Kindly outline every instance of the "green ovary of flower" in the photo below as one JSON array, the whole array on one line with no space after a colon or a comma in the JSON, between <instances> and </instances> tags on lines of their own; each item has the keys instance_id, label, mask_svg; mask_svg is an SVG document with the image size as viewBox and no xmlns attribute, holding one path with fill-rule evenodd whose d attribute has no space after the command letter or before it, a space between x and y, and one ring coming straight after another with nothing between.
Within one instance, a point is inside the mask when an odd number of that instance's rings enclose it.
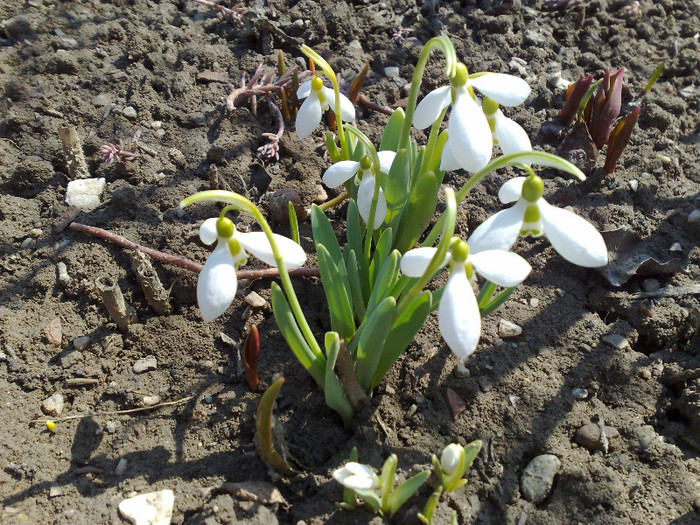
<instances>
[{"instance_id":1,"label":"green ovary of flower","mask_svg":"<svg viewBox=\"0 0 700 525\"><path fill-rule=\"evenodd\" d=\"M455 69L455 74L450 78L450 82L453 87L459 87L463 86L467 83L468 75L468 70L464 63L458 62Z\"/></svg>"},{"instance_id":2,"label":"green ovary of flower","mask_svg":"<svg viewBox=\"0 0 700 525\"><path fill-rule=\"evenodd\" d=\"M360 161L360 169L365 170L367 170L371 168L372 162L369 156L364 156Z\"/></svg>"},{"instance_id":3,"label":"green ovary of flower","mask_svg":"<svg viewBox=\"0 0 700 525\"><path fill-rule=\"evenodd\" d=\"M466 242L454 236L450 243L450 251L452 258L453 262L459 264L463 264L466 262L469 255L469 248Z\"/></svg>"},{"instance_id":4,"label":"green ovary of flower","mask_svg":"<svg viewBox=\"0 0 700 525\"><path fill-rule=\"evenodd\" d=\"M527 177L523 184L522 191L522 198L531 203L535 203L543 196L544 186L542 179L538 176L533 174ZM539 216L535 219L539 221ZM526 219L525 222L531 222Z\"/></svg>"},{"instance_id":5,"label":"green ovary of flower","mask_svg":"<svg viewBox=\"0 0 700 525\"><path fill-rule=\"evenodd\" d=\"M225 217L221 217L217 220L216 225L217 235L220 237L225 239L233 237L235 231L235 227L231 219Z\"/></svg>"}]
</instances>

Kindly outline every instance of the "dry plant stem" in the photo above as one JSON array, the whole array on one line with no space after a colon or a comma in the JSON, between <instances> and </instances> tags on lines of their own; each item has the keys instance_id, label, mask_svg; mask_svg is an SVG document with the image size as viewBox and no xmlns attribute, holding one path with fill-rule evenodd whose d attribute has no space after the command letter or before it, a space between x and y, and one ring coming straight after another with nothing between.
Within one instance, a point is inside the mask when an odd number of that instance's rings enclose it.
<instances>
[{"instance_id":1,"label":"dry plant stem","mask_svg":"<svg viewBox=\"0 0 700 525\"><path fill-rule=\"evenodd\" d=\"M130 253L132 268L136 274L137 281L141 288L147 301L156 314L161 315L167 315L171 313L172 309L169 300L169 293L163 286L156 272L147 256L142 252L135 250Z\"/></svg>"},{"instance_id":2,"label":"dry plant stem","mask_svg":"<svg viewBox=\"0 0 700 525\"><path fill-rule=\"evenodd\" d=\"M58 422L89 417L123 415L148 411L168 406L175 406L186 403L192 399L192 395L179 400L159 403L155 405L144 407L114 411L98 412L60 417L58 418L43 418L31 420L30 423L45 423L49 421Z\"/></svg>"},{"instance_id":3,"label":"dry plant stem","mask_svg":"<svg viewBox=\"0 0 700 525\"><path fill-rule=\"evenodd\" d=\"M338 354L337 365L338 375L340 380L347 395L348 400L354 409L358 411L364 407L369 405L369 399L357 380L354 363L345 343L341 340L340 347Z\"/></svg>"},{"instance_id":4,"label":"dry plant stem","mask_svg":"<svg viewBox=\"0 0 700 525\"><path fill-rule=\"evenodd\" d=\"M104 305L107 309L111 319L115 322L121 331L126 331L131 323L135 318L135 310L129 305L126 302L116 280L109 276L103 276L98 278L95 282L96 287L102 299Z\"/></svg>"},{"instance_id":5,"label":"dry plant stem","mask_svg":"<svg viewBox=\"0 0 700 525\"><path fill-rule=\"evenodd\" d=\"M70 229L84 233L109 241L123 248L137 250L144 253L161 262L172 264L196 273L201 272L203 265L187 258L166 253L144 246L135 243L121 236L100 228L79 223L74 222L69 225ZM273 278L279 275L278 269L274 268L267 268L263 269L243 270L237 270L237 278L250 280L262 278ZM318 268L312 267L305 267L289 270L290 276L297 277L319 277L320 275Z\"/></svg>"},{"instance_id":6,"label":"dry plant stem","mask_svg":"<svg viewBox=\"0 0 700 525\"><path fill-rule=\"evenodd\" d=\"M90 174L88 170L86 160L82 149L82 145L75 126L64 126L58 125L58 131L59 137L62 143L67 166L71 180L90 178Z\"/></svg>"},{"instance_id":7,"label":"dry plant stem","mask_svg":"<svg viewBox=\"0 0 700 525\"><path fill-rule=\"evenodd\" d=\"M391 108L377 104L371 101L364 95L359 95L358 100L358 104L368 109L376 111L390 116L393 114L393 110Z\"/></svg>"}]
</instances>

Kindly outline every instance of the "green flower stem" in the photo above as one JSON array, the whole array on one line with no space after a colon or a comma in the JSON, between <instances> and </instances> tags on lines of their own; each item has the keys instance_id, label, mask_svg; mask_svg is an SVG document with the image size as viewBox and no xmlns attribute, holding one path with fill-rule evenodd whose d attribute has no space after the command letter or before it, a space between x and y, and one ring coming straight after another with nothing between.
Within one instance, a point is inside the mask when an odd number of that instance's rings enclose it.
<instances>
[{"instance_id":1,"label":"green flower stem","mask_svg":"<svg viewBox=\"0 0 700 525\"><path fill-rule=\"evenodd\" d=\"M542 165L558 169L566 172L576 177L583 182L586 178L582 171L571 163L562 158L552 154L538 151L522 151L500 156L493 160L483 168L471 176L461 189L456 193L456 201L458 206L464 200L469 192L474 187L487 175L492 171L511 165L516 165L521 166L525 163ZM441 232L444 221L444 213L434 225L433 228L421 246L432 246Z\"/></svg>"},{"instance_id":2,"label":"green flower stem","mask_svg":"<svg viewBox=\"0 0 700 525\"><path fill-rule=\"evenodd\" d=\"M250 201L244 197L233 192L221 190L210 190L197 193L188 197L180 202L180 209L197 202L208 201L224 202L229 204L235 209L246 212L253 216L264 232L270 244L279 272L279 276L296 320L306 340L314 354L325 362L325 357L312 332L304 315L293 287L285 263L270 226L258 208Z\"/></svg>"},{"instance_id":3,"label":"green flower stem","mask_svg":"<svg viewBox=\"0 0 700 525\"><path fill-rule=\"evenodd\" d=\"M442 237L436 251L423 275L415 282L408 292L403 294L396 309L394 318L397 319L414 298L419 294L439 270L442 262L446 258L454 232L456 221L456 203L454 190L446 186L445 191L446 210L441 217L447 221L445 226L442 230Z\"/></svg>"},{"instance_id":4,"label":"green flower stem","mask_svg":"<svg viewBox=\"0 0 700 525\"><path fill-rule=\"evenodd\" d=\"M324 72L329 79L333 87L335 96L335 114L338 134L340 139L341 147L341 153L343 160L349 160L349 152L347 146L342 119L342 113L340 103L340 94L339 85L335 73L325 59L324 59L311 48L304 44L301 48L302 53L315 62Z\"/></svg>"},{"instance_id":5,"label":"green flower stem","mask_svg":"<svg viewBox=\"0 0 700 525\"><path fill-rule=\"evenodd\" d=\"M441 125L447 110L447 107L443 109L438 118L433 124L430 131L419 175L429 170L431 165L430 163L433 158L433 151L437 142Z\"/></svg>"},{"instance_id":6,"label":"green flower stem","mask_svg":"<svg viewBox=\"0 0 700 525\"><path fill-rule=\"evenodd\" d=\"M324 211L342 202L349 197L348 191L344 191L338 195L338 196L323 203L319 205L319 208Z\"/></svg>"},{"instance_id":7,"label":"green flower stem","mask_svg":"<svg viewBox=\"0 0 700 525\"><path fill-rule=\"evenodd\" d=\"M456 53L450 39L446 36L442 35L431 39L426 43L422 50L413 75L409 97L406 109L405 118L398 145L397 151L408 148L411 127L421 82L428 59L432 51L436 49L441 49L445 55L446 65L445 73L450 78L454 73L455 67L457 62Z\"/></svg>"}]
</instances>

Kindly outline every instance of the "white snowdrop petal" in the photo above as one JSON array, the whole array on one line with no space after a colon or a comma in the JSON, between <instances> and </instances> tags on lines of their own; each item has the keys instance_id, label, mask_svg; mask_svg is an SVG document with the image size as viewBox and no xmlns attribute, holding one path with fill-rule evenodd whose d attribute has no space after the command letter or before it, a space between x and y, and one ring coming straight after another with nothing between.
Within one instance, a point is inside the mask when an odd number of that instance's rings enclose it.
<instances>
[{"instance_id":1,"label":"white snowdrop petal","mask_svg":"<svg viewBox=\"0 0 700 525\"><path fill-rule=\"evenodd\" d=\"M451 98L451 86L445 86L434 90L424 97L416 107L413 118L413 126L419 129L424 129L433 124L438 118L442 110L450 104Z\"/></svg>"},{"instance_id":2,"label":"white snowdrop petal","mask_svg":"<svg viewBox=\"0 0 700 525\"><path fill-rule=\"evenodd\" d=\"M207 260L198 278L197 287L197 300L204 322L210 322L223 314L235 298L237 286L237 279L232 257L226 242L220 242Z\"/></svg>"},{"instance_id":3,"label":"white snowdrop petal","mask_svg":"<svg viewBox=\"0 0 700 525\"><path fill-rule=\"evenodd\" d=\"M312 94L304 101L299 109L296 120L296 131L298 139L302 140L312 133L320 123L322 114L320 102L317 96Z\"/></svg>"},{"instance_id":4,"label":"white snowdrop petal","mask_svg":"<svg viewBox=\"0 0 700 525\"><path fill-rule=\"evenodd\" d=\"M355 109L352 103L344 94L340 93L340 103L342 120L349 123L355 119ZM337 115L337 111L335 105L335 93L333 89L324 86L322 89L325 100Z\"/></svg>"},{"instance_id":5,"label":"white snowdrop petal","mask_svg":"<svg viewBox=\"0 0 700 525\"><path fill-rule=\"evenodd\" d=\"M371 209L372 200L375 187L375 177L364 174L358 189L357 203L359 212L366 224L368 222ZM374 220L373 230L379 228L383 222L386 216L387 208L386 200L382 189L379 188L378 196Z\"/></svg>"},{"instance_id":6,"label":"white snowdrop petal","mask_svg":"<svg viewBox=\"0 0 700 525\"><path fill-rule=\"evenodd\" d=\"M532 269L528 262L520 256L512 252L500 250L486 250L470 255L468 261L472 263L478 274L498 285L504 287L514 287L524 281Z\"/></svg>"},{"instance_id":7,"label":"white snowdrop petal","mask_svg":"<svg viewBox=\"0 0 700 525\"><path fill-rule=\"evenodd\" d=\"M308 97L311 92L312 88L312 83L311 79L304 82L298 87L296 95L298 99L302 99Z\"/></svg>"},{"instance_id":8,"label":"white snowdrop petal","mask_svg":"<svg viewBox=\"0 0 700 525\"><path fill-rule=\"evenodd\" d=\"M264 232L244 232L236 234L236 238L245 250L270 266L277 267L271 246ZM302 267L306 260L306 255L301 246L290 239L281 235L273 234L286 266L290 269Z\"/></svg>"},{"instance_id":9,"label":"white snowdrop petal","mask_svg":"<svg viewBox=\"0 0 700 525\"><path fill-rule=\"evenodd\" d=\"M388 174L395 158L396 152L388 150L378 151L377 154L379 158L380 166L380 172Z\"/></svg>"},{"instance_id":10,"label":"white snowdrop petal","mask_svg":"<svg viewBox=\"0 0 700 525\"><path fill-rule=\"evenodd\" d=\"M356 161L344 160L335 163L327 169L322 178L325 185L332 188L337 187L344 183L354 176L359 171L360 163Z\"/></svg>"},{"instance_id":11,"label":"white snowdrop petal","mask_svg":"<svg viewBox=\"0 0 700 525\"><path fill-rule=\"evenodd\" d=\"M501 105L508 107L516 106L522 104L531 93L531 89L525 80L515 76L501 73L488 73L476 78L469 79L469 83L483 94Z\"/></svg>"},{"instance_id":12,"label":"white snowdrop petal","mask_svg":"<svg viewBox=\"0 0 700 525\"><path fill-rule=\"evenodd\" d=\"M370 467L357 463L351 462L333 472L333 478L345 487L358 490L376 489L379 485L379 478Z\"/></svg>"},{"instance_id":13,"label":"white snowdrop petal","mask_svg":"<svg viewBox=\"0 0 700 525\"><path fill-rule=\"evenodd\" d=\"M551 205L543 199L539 199L537 203L546 236L556 251L566 259L576 265L593 268L603 266L608 263L608 252L603 238L593 225L585 219L569 211Z\"/></svg>"},{"instance_id":14,"label":"white snowdrop petal","mask_svg":"<svg viewBox=\"0 0 700 525\"><path fill-rule=\"evenodd\" d=\"M517 123L511 119L504 116L500 109L496 115L495 136L504 155L521 151L532 151L531 142L525 130Z\"/></svg>"},{"instance_id":15,"label":"white snowdrop petal","mask_svg":"<svg viewBox=\"0 0 700 525\"><path fill-rule=\"evenodd\" d=\"M479 226L476 229L469 238L467 242L471 253L477 253L482 251L495 249L504 250L510 249L515 242L521 229L527 204L522 198L512 207L499 212L492 216Z\"/></svg>"},{"instance_id":16,"label":"white snowdrop petal","mask_svg":"<svg viewBox=\"0 0 700 525\"><path fill-rule=\"evenodd\" d=\"M437 251L437 248L433 247L422 247L407 251L401 258L400 267L402 273L407 276L417 278L422 276L428 267L430 262Z\"/></svg>"},{"instance_id":17,"label":"white snowdrop petal","mask_svg":"<svg viewBox=\"0 0 700 525\"><path fill-rule=\"evenodd\" d=\"M442 470L448 474L452 474L457 468L459 464L460 458L464 453L464 449L461 445L452 443L445 448L441 455L440 463Z\"/></svg>"},{"instance_id":18,"label":"white snowdrop petal","mask_svg":"<svg viewBox=\"0 0 700 525\"><path fill-rule=\"evenodd\" d=\"M199 235L200 239L204 244L209 245L213 244L217 239L218 235L216 225L219 218L209 218L202 223L199 230Z\"/></svg>"},{"instance_id":19,"label":"white snowdrop petal","mask_svg":"<svg viewBox=\"0 0 700 525\"><path fill-rule=\"evenodd\" d=\"M443 148L440 167L440 171L455 171L461 168L457 160L452 152L451 145L449 137Z\"/></svg>"},{"instance_id":20,"label":"white snowdrop petal","mask_svg":"<svg viewBox=\"0 0 700 525\"><path fill-rule=\"evenodd\" d=\"M460 166L465 170L473 173L484 167L491 158L493 143L491 130L484 114L479 106L468 94L464 93L458 95L449 118L448 130L452 153Z\"/></svg>"},{"instance_id":21,"label":"white snowdrop petal","mask_svg":"<svg viewBox=\"0 0 700 525\"><path fill-rule=\"evenodd\" d=\"M503 203L509 203L514 202L520 199L522 194L522 187L527 177L516 177L505 182L499 190L498 195L499 200Z\"/></svg>"},{"instance_id":22,"label":"white snowdrop petal","mask_svg":"<svg viewBox=\"0 0 700 525\"><path fill-rule=\"evenodd\" d=\"M439 323L439 329L444 340L454 354L461 359L466 359L475 351L480 338L481 318L476 298L466 276L464 266L460 264L455 264L444 290L440 303L438 315Z\"/></svg>"}]
</instances>

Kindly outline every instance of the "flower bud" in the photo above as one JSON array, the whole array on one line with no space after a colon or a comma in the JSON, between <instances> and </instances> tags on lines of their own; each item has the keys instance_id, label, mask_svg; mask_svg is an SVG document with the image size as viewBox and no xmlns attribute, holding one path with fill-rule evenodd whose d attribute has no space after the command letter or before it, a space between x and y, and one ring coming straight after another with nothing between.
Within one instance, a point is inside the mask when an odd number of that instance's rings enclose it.
<instances>
[{"instance_id":1,"label":"flower bud","mask_svg":"<svg viewBox=\"0 0 700 525\"><path fill-rule=\"evenodd\" d=\"M440 462L441 467L445 474L450 475L454 473L458 467L461 459L465 454L464 448L460 445L454 443L447 446L443 451Z\"/></svg>"}]
</instances>

